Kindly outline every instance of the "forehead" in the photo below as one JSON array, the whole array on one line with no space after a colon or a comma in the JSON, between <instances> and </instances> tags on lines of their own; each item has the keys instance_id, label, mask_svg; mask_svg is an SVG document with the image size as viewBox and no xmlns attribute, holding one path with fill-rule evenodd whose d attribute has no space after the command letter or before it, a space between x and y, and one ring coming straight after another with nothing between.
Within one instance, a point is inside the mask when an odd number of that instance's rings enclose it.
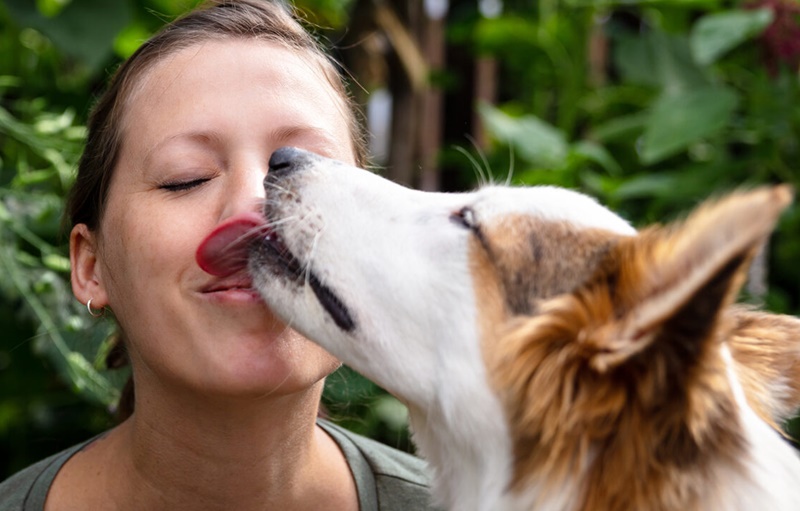
<instances>
[{"instance_id":1,"label":"forehead","mask_svg":"<svg viewBox=\"0 0 800 511\"><path fill-rule=\"evenodd\" d=\"M599 203L592 197L567 189L548 186L536 186L519 188L499 187L488 187L477 192L474 206L482 223L502 222L505 217L526 217L530 220L568 224L578 228L597 229L625 235L635 234L633 227L621 217Z\"/></svg>"},{"instance_id":2,"label":"forehead","mask_svg":"<svg viewBox=\"0 0 800 511\"><path fill-rule=\"evenodd\" d=\"M319 57L309 51L294 48L266 39L223 37L218 39L202 40L161 56L144 72L139 89L153 87L149 92L168 91L174 83L186 84L194 82L223 84L240 77L247 77L255 80L255 84L265 80L274 84L299 85L309 81L313 82L310 86L315 88L324 84L329 85Z\"/></svg>"},{"instance_id":3,"label":"forehead","mask_svg":"<svg viewBox=\"0 0 800 511\"><path fill-rule=\"evenodd\" d=\"M140 78L127 101L124 122L125 131L136 130L136 137L146 136L147 132L165 127L178 130L183 128L180 124L213 126L223 130L227 127L261 119L272 122L283 120L293 123L305 124L334 131L348 147L347 112L345 101L332 86L319 57L308 52L289 48L277 43L255 39L223 39L200 42L163 57Z\"/></svg>"}]
</instances>

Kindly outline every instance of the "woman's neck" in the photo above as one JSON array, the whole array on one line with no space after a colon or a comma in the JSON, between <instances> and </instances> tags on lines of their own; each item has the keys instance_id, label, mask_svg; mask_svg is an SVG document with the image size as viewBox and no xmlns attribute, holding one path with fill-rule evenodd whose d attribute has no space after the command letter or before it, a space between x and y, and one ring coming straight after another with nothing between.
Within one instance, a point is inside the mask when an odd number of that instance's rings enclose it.
<instances>
[{"instance_id":1,"label":"woman's neck","mask_svg":"<svg viewBox=\"0 0 800 511\"><path fill-rule=\"evenodd\" d=\"M195 398L180 395L171 400L168 393L152 394L145 392L138 394L135 413L93 448L84 453L85 467L105 468L100 474L109 489L103 500L117 502L119 509L171 509L180 508L203 509L358 509L355 486L346 461L334 441L315 424L322 382L299 395L245 399L199 396Z\"/></svg>"}]
</instances>

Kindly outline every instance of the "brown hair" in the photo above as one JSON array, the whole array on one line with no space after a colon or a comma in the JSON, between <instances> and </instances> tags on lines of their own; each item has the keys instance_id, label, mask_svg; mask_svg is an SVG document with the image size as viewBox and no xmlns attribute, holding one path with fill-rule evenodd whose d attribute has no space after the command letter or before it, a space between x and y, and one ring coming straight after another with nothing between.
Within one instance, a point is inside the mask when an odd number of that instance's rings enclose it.
<instances>
[{"instance_id":1,"label":"brown hair","mask_svg":"<svg viewBox=\"0 0 800 511\"><path fill-rule=\"evenodd\" d=\"M358 165L364 166L367 160L366 139L358 113L336 65L315 38L301 25L296 16L284 2L279 0L212 0L167 25L139 47L137 51L117 69L105 93L99 98L89 117L87 141L79 163L76 181L67 199L66 214L72 226L83 223L91 230L97 230L105 209L109 186L116 166L123 139L123 120L128 100L145 74L165 57L193 45L211 40L234 39L255 39L277 43L293 50L306 53L318 63L325 77L348 110L348 122L355 160ZM133 384L128 380L118 407L118 416L122 421L133 412ZM127 364L127 356L122 341L118 339L107 360L107 365L113 369Z\"/></svg>"}]
</instances>

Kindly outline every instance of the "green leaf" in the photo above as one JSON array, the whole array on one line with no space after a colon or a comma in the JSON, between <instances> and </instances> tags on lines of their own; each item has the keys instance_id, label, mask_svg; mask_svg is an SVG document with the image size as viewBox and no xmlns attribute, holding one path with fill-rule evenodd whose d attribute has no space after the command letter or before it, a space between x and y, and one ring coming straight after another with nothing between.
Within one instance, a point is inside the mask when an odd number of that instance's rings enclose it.
<instances>
[{"instance_id":1,"label":"green leaf","mask_svg":"<svg viewBox=\"0 0 800 511\"><path fill-rule=\"evenodd\" d=\"M38 9L44 17L52 18L58 15L72 0L36 0L36 4Z\"/></svg>"},{"instance_id":2,"label":"green leaf","mask_svg":"<svg viewBox=\"0 0 800 511\"><path fill-rule=\"evenodd\" d=\"M0 221L3 222L10 222L13 218L11 214L5 205L1 200L0 202Z\"/></svg>"},{"instance_id":3,"label":"green leaf","mask_svg":"<svg viewBox=\"0 0 800 511\"><path fill-rule=\"evenodd\" d=\"M495 18L481 18L475 26L474 43L480 52L508 53L510 51L523 52L527 55L539 45L539 39L536 21L518 16L508 15Z\"/></svg>"},{"instance_id":4,"label":"green leaf","mask_svg":"<svg viewBox=\"0 0 800 511\"><path fill-rule=\"evenodd\" d=\"M36 7L35 3L28 0L4 0L4 5L16 21L24 27L30 27L44 35L52 42L54 46L68 55L80 59L90 70L97 70L111 54L113 41L119 31L130 23L133 14L129 1L88 0L71 0L52 18L44 16Z\"/></svg>"},{"instance_id":5,"label":"green leaf","mask_svg":"<svg viewBox=\"0 0 800 511\"><path fill-rule=\"evenodd\" d=\"M630 178L613 191L613 197L618 200L625 200L668 196L675 191L680 183L680 176L673 173L648 173Z\"/></svg>"},{"instance_id":6,"label":"green leaf","mask_svg":"<svg viewBox=\"0 0 800 511\"><path fill-rule=\"evenodd\" d=\"M178 1L174 0L149 0L148 3L154 12L165 19L173 18L190 10L201 3L202 3L202 0L182 0Z\"/></svg>"},{"instance_id":7,"label":"green leaf","mask_svg":"<svg viewBox=\"0 0 800 511\"><path fill-rule=\"evenodd\" d=\"M72 351L67 354L66 359L68 373L73 384L78 391L94 397L102 403L113 403L117 401L119 397L119 390L112 385L109 380L100 374L88 361L82 354Z\"/></svg>"},{"instance_id":8,"label":"green leaf","mask_svg":"<svg viewBox=\"0 0 800 511\"><path fill-rule=\"evenodd\" d=\"M759 34L774 20L773 10L766 8L752 10L733 10L704 16L697 21L692 29L690 40L690 46L695 62L702 65L708 65L714 62L724 54L746 40Z\"/></svg>"},{"instance_id":9,"label":"green leaf","mask_svg":"<svg viewBox=\"0 0 800 511\"><path fill-rule=\"evenodd\" d=\"M29 171L24 173L18 173L13 182L15 186L26 187L47 181L53 177L53 173L50 169L46 170Z\"/></svg>"},{"instance_id":10,"label":"green leaf","mask_svg":"<svg viewBox=\"0 0 800 511\"><path fill-rule=\"evenodd\" d=\"M22 81L19 77L6 75L0 75L0 89L18 87L22 85Z\"/></svg>"},{"instance_id":11,"label":"green leaf","mask_svg":"<svg viewBox=\"0 0 800 511\"><path fill-rule=\"evenodd\" d=\"M708 86L710 82L703 69L698 66L691 55L688 38L684 35L674 35L654 30L645 34L636 36L626 35L617 37L617 48L614 54L615 64L627 81L639 84L658 88L670 94L678 94L684 91Z\"/></svg>"},{"instance_id":12,"label":"green leaf","mask_svg":"<svg viewBox=\"0 0 800 511\"><path fill-rule=\"evenodd\" d=\"M123 58L129 58L141 45L141 44L151 36L151 32L145 24L141 22L134 22L123 29L114 40L113 46L116 54Z\"/></svg>"},{"instance_id":13,"label":"green leaf","mask_svg":"<svg viewBox=\"0 0 800 511\"><path fill-rule=\"evenodd\" d=\"M378 393L379 389L375 384L346 366L342 366L325 380L324 398L329 401L352 403L371 399Z\"/></svg>"},{"instance_id":14,"label":"green leaf","mask_svg":"<svg viewBox=\"0 0 800 511\"><path fill-rule=\"evenodd\" d=\"M533 115L527 115L516 118L510 116L498 109L486 104L480 104L478 109L486 128L497 140L508 145L525 160L536 166L553 169L565 166L568 153L568 145L565 135L554 127Z\"/></svg>"},{"instance_id":15,"label":"green leaf","mask_svg":"<svg viewBox=\"0 0 800 511\"><path fill-rule=\"evenodd\" d=\"M573 144L571 148L571 152L589 161L591 161L601 166L607 172L611 175L619 175L622 171L621 167L611 154L602 146L596 143L589 141L580 141Z\"/></svg>"},{"instance_id":16,"label":"green leaf","mask_svg":"<svg viewBox=\"0 0 800 511\"><path fill-rule=\"evenodd\" d=\"M392 396L388 395L384 395L377 398L373 406L374 411L377 417L383 422L387 424L394 430L400 430L408 426L408 409L398 400Z\"/></svg>"},{"instance_id":17,"label":"green leaf","mask_svg":"<svg viewBox=\"0 0 800 511\"><path fill-rule=\"evenodd\" d=\"M591 137L596 140L605 143L613 141L626 140L638 137L645 127L647 122L648 117L646 112L636 112L636 113L619 117L616 117L594 127L591 132Z\"/></svg>"},{"instance_id":18,"label":"green leaf","mask_svg":"<svg viewBox=\"0 0 800 511\"><path fill-rule=\"evenodd\" d=\"M738 93L727 87L712 87L676 95L664 95L656 102L651 111L643 138L643 144L640 155L642 163L647 165L656 163L683 150L695 141L715 134L726 125L739 102Z\"/></svg>"},{"instance_id":19,"label":"green leaf","mask_svg":"<svg viewBox=\"0 0 800 511\"><path fill-rule=\"evenodd\" d=\"M70 259L61 255L53 253L43 256L42 261L45 267L56 271L65 273L70 271Z\"/></svg>"}]
</instances>

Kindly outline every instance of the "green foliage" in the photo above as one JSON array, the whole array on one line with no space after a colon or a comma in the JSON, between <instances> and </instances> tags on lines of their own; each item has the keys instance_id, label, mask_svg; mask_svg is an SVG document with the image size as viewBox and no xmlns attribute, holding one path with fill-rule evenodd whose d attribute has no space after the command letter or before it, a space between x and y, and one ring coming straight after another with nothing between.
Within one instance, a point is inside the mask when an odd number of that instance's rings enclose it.
<instances>
[{"instance_id":1,"label":"green foliage","mask_svg":"<svg viewBox=\"0 0 800 511\"><path fill-rule=\"evenodd\" d=\"M531 114L512 117L501 110L490 105L482 104L477 106L487 129L497 141L512 148L529 168L519 171L517 178L527 183L548 184L573 187L578 185L574 180L565 180L569 176L573 176L575 172L589 164L595 165L613 176L621 171L620 166L609 152L602 146L591 140L580 140L573 143L568 143L566 134L562 131Z\"/></svg>"},{"instance_id":2,"label":"green foliage","mask_svg":"<svg viewBox=\"0 0 800 511\"><path fill-rule=\"evenodd\" d=\"M775 71L765 66L763 32L774 17L772 9L745 9L727 2L572 2L506 2L511 8L495 19L462 16L459 24L450 27L450 40L473 47L481 55L494 57L503 69L499 81L501 103L498 108L481 107L480 113L496 144L487 156L493 169L513 168L518 182L558 184L583 188L640 223L665 219L687 209L701 198L737 186L776 181L797 182L797 139L800 116L797 109L777 106L797 104L797 70L784 67ZM798 306L796 284L784 293L778 276L785 269L775 268L777 286L770 300L782 293L789 311Z\"/></svg>"},{"instance_id":3,"label":"green foliage","mask_svg":"<svg viewBox=\"0 0 800 511\"><path fill-rule=\"evenodd\" d=\"M100 360L113 326L109 321L93 321L71 294L69 282L69 264L66 241L61 225L65 194L73 182L76 163L82 149L85 132L84 119L94 78L101 75L99 65L110 55L112 39L122 23L112 24L117 3L90 16L87 10L100 4L75 0L71 2L6 2L0 5L0 33L3 40L0 54L0 332L0 474L4 475L109 426L111 419L106 408L116 401L124 374L111 375ZM102 27L92 31L93 21L100 18Z\"/></svg>"},{"instance_id":4,"label":"green foliage","mask_svg":"<svg viewBox=\"0 0 800 511\"><path fill-rule=\"evenodd\" d=\"M128 372L105 370L105 360L115 328L112 318L93 319L70 291L67 237L61 230L65 196L72 183L85 136L84 122L95 92L101 86L116 63L133 53L142 41L169 20L198 4L201 0L140 0L132 2L108 2L101 0L0 0L0 209L0 370L0 479L41 458L109 427L113 422L108 410L114 407ZM410 448L403 406L371 383L343 368L329 380L325 403L355 429L400 447ZM307 0L297 3L312 25L339 28L346 18L346 3L335 0Z\"/></svg>"},{"instance_id":5,"label":"green foliage","mask_svg":"<svg viewBox=\"0 0 800 511\"><path fill-rule=\"evenodd\" d=\"M767 26L775 19L772 10L763 8L755 10L733 10L710 14L703 17L694 24L691 31L690 44L694 61L701 65L708 65L714 63L718 58L742 43L762 33Z\"/></svg>"},{"instance_id":6,"label":"green foliage","mask_svg":"<svg viewBox=\"0 0 800 511\"><path fill-rule=\"evenodd\" d=\"M462 13L464 2L451 2L448 39L477 55L494 57L501 65L499 106L479 105L479 110L494 143L486 156L493 171L512 169L516 183L548 183L584 189L638 223L666 220L693 206L701 199L738 186L772 182L798 183L800 154L800 88L797 69L781 64L781 55L765 55L765 29L776 17L770 8L752 9L724 0L665 0L655 1L577 0L536 2L519 0L504 2L506 11L492 20ZM0 332L0 477L109 426L108 406L113 405L125 375L106 371L102 363L114 325L109 319L95 321L72 296L69 287L67 247L60 225L64 201L83 142L85 116L94 95L115 65L165 22L197 4L200 0L0 0ZM376 386L345 368L327 381L324 403L329 412L353 429L401 447L409 447L404 407ZM800 310L800 207L787 212L770 247L770 293L763 299L772 310L796 313ZM312 26L344 30L352 0L302 0L296 3ZM441 82L454 87L462 77L451 77ZM473 169L465 166L463 175L473 176Z\"/></svg>"},{"instance_id":7,"label":"green foliage","mask_svg":"<svg viewBox=\"0 0 800 511\"><path fill-rule=\"evenodd\" d=\"M688 209L700 199L738 186L774 182L798 183L800 112L795 106L800 92L796 69L766 67L761 37L774 18L771 8L746 10L723 1L710 3L667 1L655 3L577 2L548 4L549 10L537 12L524 5L493 19L470 20L453 29L454 39L468 41L471 33L476 50L495 57L502 67L501 96L509 98L496 107L483 106L478 109L495 144L488 157L494 169L511 168L509 153L515 158L513 169L517 181L528 183L551 183L582 188L622 211L637 223L662 221ZM768 300L788 312L800 307L798 281L782 278L796 271L772 257L773 291ZM775 241L775 252L783 254L791 243L785 225L796 225L797 208L788 213ZM607 44L607 58L599 57L586 49ZM590 76L588 70L599 68L603 76Z\"/></svg>"},{"instance_id":8,"label":"green foliage","mask_svg":"<svg viewBox=\"0 0 800 511\"><path fill-rule=\"evenodd\" d=\"M640 159L644 165L657 163L671 156L684 152L689 146L697 141L712 137L721 131L728 123L736 108L738 101L737 94L728 88L710 86L687 91L679 94L662 96L652 105L643 135Z\"/></svg>"},{"instance_id":9,"label":"green foliage","mask_svg":"<svg viewBox=\"0 0 800 511\"><path fill-rule=\"evenodd\" d=\"M343 367L327 378L323 399L323 406L330 417L335 418L338 423L353 431L379 440L397 448L408 450L412 449L408 428L408 412L404 405L373 383L347 367Z\"/></svg>"},{"instance_id":10,"label":"green foliage","mask_svg":"<svg viewBox=\"0 0 800 511\"><path fill-rule=\"evenodd\" d=\"M352 0L298 0L293 3L301 15L318 28L325 29L343 29L348 19L351 7L355 2Z\"/></svg>"},{"instance_id":11,"label":"green foliage","mask_svg":"<svg viewBox=\"0 0 800 511\"><path fill-rule=\"evenodd\" d=\"M21 314L26 315L38 325L36 348L39 352L48 354L55 365L78 389L85 390L89 397L104 404L111 404L119 393L74 346L81 344L72 339L91 338L89 324L84 319L69 289L68 280L69 263L65 247L58 242L64 194L71 184L75 165L83 143L84 129L76 120L72 108L50 109L46 97L26 97L20 94L21 82L14 77L6 76L0 108L0 131L2 135L3 165L0 174L0 242L0 270L7 277L0 286L4 301L22 305Z\"/></svg>"},{"instance_id":12,"label":"green foliage","mask_svg":"<svg viewBox=\"0 0 800 511\"><path fill-rule=\"evenodd\" d=\"M687 1L631 2L575 0L541 3L538 10L526 2L518 2L496 19L469 20L452 29L453 39L472 43L479 53L496 58L504 71L500 79L502 96L508 99L496 107L481 105L478 111L495 144L486 156L493 169L513 168L514 181L528 184L555 184L582 189L596 196L637 223L664 222L688 210L700 200L737 187L776 182L800 183L800 76L796 64L799 55L771 54L766 28L776 20L775 2L760 2L764 7L756 8L725 1ZM769 294L755 298L774 311L797 314L800 309L800 271L795 263L800 257L800 208L794 206L786 213L769 247ZM607 44L607 60L586 48ZM800 37L800 20L793 18L794 37ZM791 425L794 435L800 434L800 420ZM599 67L602 76L591 76L588 69Z\"/></svg>"},{"instance_id":13,"label":"green foliage","mask_svg":"<svg viewBox=\"0 0 800 511\"><path fill-rule=\"evenodd\" d=\"M112 53L112 42L117 34L130 23L132 16L129 2L98 0L55 0L32 2L28 0L5 0L5 5L9 12L19 24L44 34L53 44L67 55L86 67L88 72L96 73Z\"/></svg>"}]
</instances>

